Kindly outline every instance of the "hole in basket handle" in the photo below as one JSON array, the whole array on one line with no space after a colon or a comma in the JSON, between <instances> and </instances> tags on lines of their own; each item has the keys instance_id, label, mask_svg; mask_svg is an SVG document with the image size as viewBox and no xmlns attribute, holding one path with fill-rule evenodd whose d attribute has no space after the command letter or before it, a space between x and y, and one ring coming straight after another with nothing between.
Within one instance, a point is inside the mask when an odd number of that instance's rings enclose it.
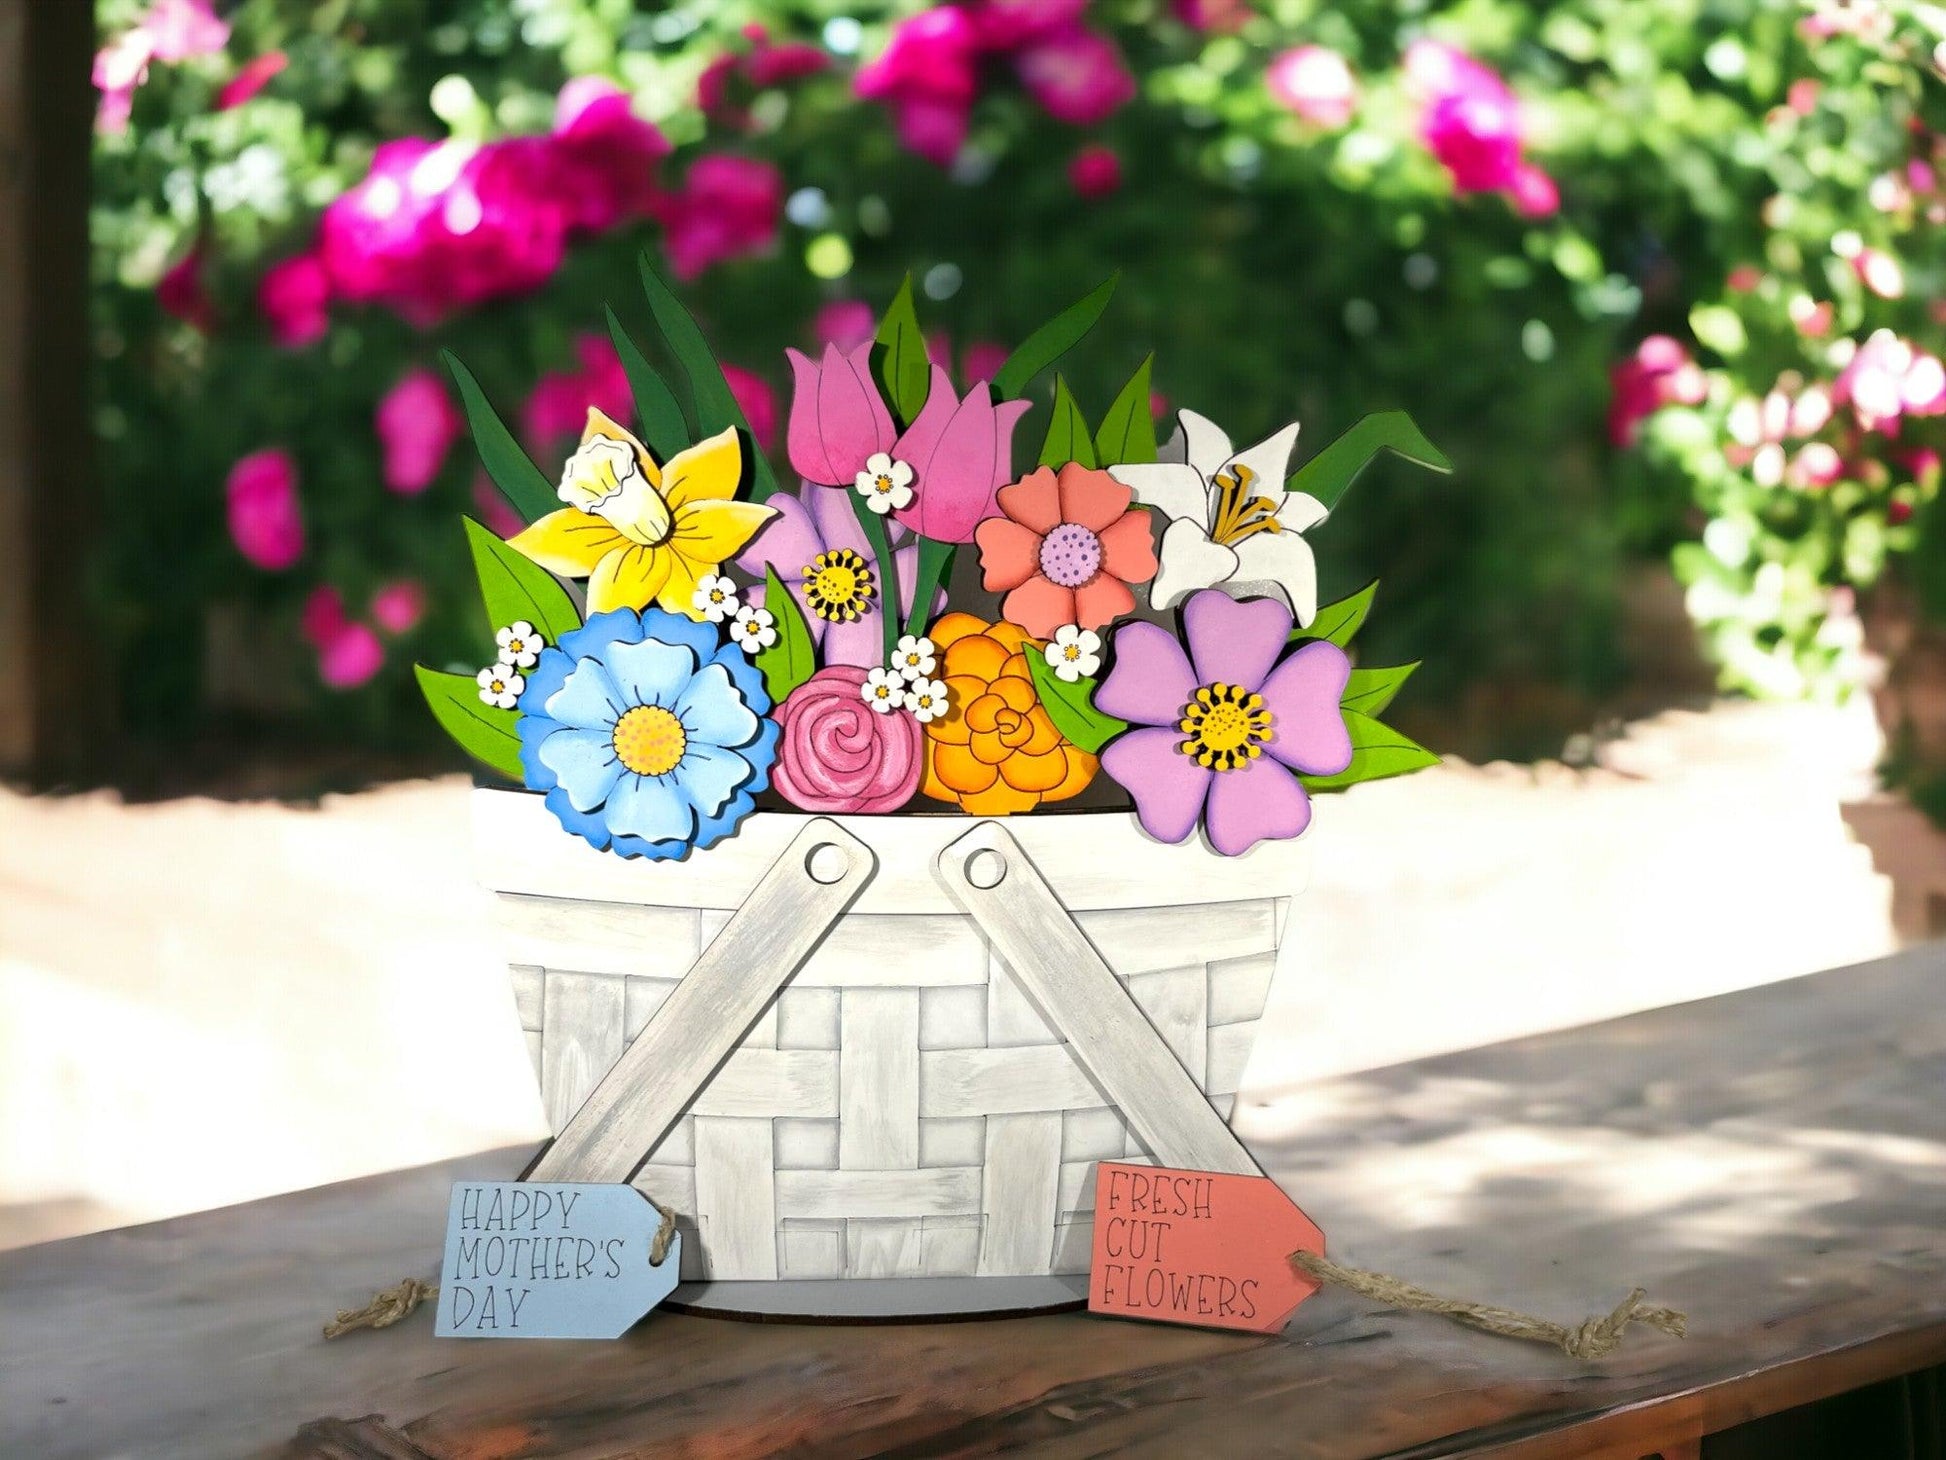
<instances>
[{"instance_id":1,"label":"hole in basket handle","mask_svg":"<svg viewBox=\"0 0 1946 1460\"><path fill-rule=\"evenodd\" d=\"M970 885L982 890L989 890L999 885L1006 875L1007 865L1005 857L997 850L990 848L980 848L970 855L965 863L965 875Z\"/></svg>"},{"instance_id":2,"label":"hole in basket handle","mask_svg":"<svg viewBox=\"0 0 1946 1460\"><path fill-rule=\"evenodd\" d=\"M842 880L849 869L850 855L846 849L836 844L822 843L810 849L805 860L806 871L812 880L822 885L832 885Z\"/></svg>"}]
</instances>

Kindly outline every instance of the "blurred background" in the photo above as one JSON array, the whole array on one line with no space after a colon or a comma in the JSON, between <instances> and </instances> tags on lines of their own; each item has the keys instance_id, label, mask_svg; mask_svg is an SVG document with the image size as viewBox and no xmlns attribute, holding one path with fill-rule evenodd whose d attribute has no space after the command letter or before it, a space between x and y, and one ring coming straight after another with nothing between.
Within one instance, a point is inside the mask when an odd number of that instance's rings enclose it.
<instances>
[{"instance_id":1,"label":"blurred background","mask_svg":"<svg viewBox=\"0 0 1946 1460\"><path fill-rule=\"evenodd\" d=\"M631 415L603 310L647 334L634 261L646 249L703 319L759 438L774 448L788 394L782 347L859 341L909 271L937 354L980 377L1027 331L1116 269L1124 275L1109 315L1062 367L1091 415L1153 348L1157 413L1194 407L1248 441L1297 416L1302 457L1370 411L1403 406L1456 465L1446 478L1383 462L1315 536L1325 600L1383 577L1363 648L1376 662L1425 661L1395 718L1449 761L1430 775L1353 791L1319 818L1319 877L1289 946L1252 1079L1263 1087L1816 970L1939 931L1946 888L1946 632L1946 515L1935 509L1946 430L1943 15L1869 0L898 0L101 0L93 7L0 2L0 125L8 130L0 348L0 826L0 1243L162 1214L536 1135L540 1118L467 857L464 771L418 700L411 664L473 668L480 641L458 513L498 514L437 355L458 352L539 461L564 456L589 404Z\"/></svg>"}]
</instances>

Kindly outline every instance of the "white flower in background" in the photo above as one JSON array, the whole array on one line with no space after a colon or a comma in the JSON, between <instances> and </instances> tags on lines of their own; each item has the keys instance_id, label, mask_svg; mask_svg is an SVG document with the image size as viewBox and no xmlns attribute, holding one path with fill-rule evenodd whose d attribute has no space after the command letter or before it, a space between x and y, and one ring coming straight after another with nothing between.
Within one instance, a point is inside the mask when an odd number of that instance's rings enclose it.
<instances>
[{"instance_id":1,"label":"white flower in background","mask_svg":"<svg viewBox=\"0 0 1946 1460\"><path fill-rule=\"evenodd\" d=\"M930 678L937 669L936 649L929 637L906 635L900 638L893 656L891 667L909 681L915 682Z\"/></svg>"},{"instance_id":2,"label":"white flower in background","mask_svg":"<svg viewBox=\"0 0 1946 1460\"><path fill-rule=\"evenodd\" d=\"M919 677L911 680L906 684L903 707L923 725L946 713L949 707L949 689L943 681Z\"/></svg>"},{"instance_id":3,"label":"white flower in background","mask_svg":"<svg viewBox=\"0 0 1946 1460\"><path fill-rule=\"evenodd\" d=\"M1300 624L1309 625L1316 616L1315 562L1302 533L1324 520L1328 509L1312 495L1284 490L1288 461L1300 426L1294 422L1244 451L1234 451L1228 437L1214 423L1186 409L1157 463L1114 465L1109 473L1131 489L1137 502L1160 511L1170 520L1160 540L1159 571L1151 586L1151 603L1165 609L1197 589L1219 586L1233 597L1264 593L1285 599Z\"/></svg>"},{"instance_id":4,"label":"white flower in background","mask_svg":"<svg viewBox=\"0 0 1946 1460\"><path fill-rule=\"evenodd\" d=\"M775 628L773 615L766 609L747 605L739 608L729 628L731 639L748 654L752 656L776 643L778 636Z\"/></svg>"},{"instance_id":5,"label":"white flower in background","mask_svg":"<svg viewBox=\"0 0 1946 1460\"><path fill-rule=\"evenodd\" d=\"M856 490L875 514L883 515L909 506L915 496L911 485L914 475L913 467L880 451L867 458L865 469L857 474L854 484Z\"/></svg>"},{"instance_id":6,"label":"white flower in background","mask_svg":"<svg viewBox=\"0 0 1946 1460\"><path fill-rule=\"evenodd\" d=\"M692 605L696 613L710 623L721 623L735 615L739 608L738 588L728 577L711 573L701 576L692 597Z\"/></svg>"},{"instance_id":7,"label":"white flower in background","mask_svg":"<svg viewBox=\"0 0 1946 1460\"><path fill-rule=\"evenodd\" d=\"M889 713L903 705L906 687L905 679L895 671L882 668L872 668L860 690L862 698L877 713Z\"/></svg>"},{"instance_id":8,"label":"white flower in background","mask_svg":"<svg viewBox=\"0 0 1946 1460\"><path fill-rule=\"evenodd\" d=\"M500 662L518 668L530 668L536 663L540 650L545 647L546 641L528 621L517 621L496 631L496 641L500 650Z\"/></svg>"},{"instance_id":9,"label":"white flower in background","mask_svg":"<svg viewBox=\"0 0 1946 1460\"><path fill-rule=\"evenodd\" d=\"M1084 677L1092 677L1099 671L1101 640L1098 634L1075 625L1065 625L1058 629L1044 651L1045 660L1060 680L1072 683Z\"/></svg>"},{"instance_id":10,"label":"white flower in background","mask_svg":"<svg viewBox=\"0 0 1946 1460\"><path fill-rule=\"evenodd\" d=\"M525 681L513 665L502 662L480 670L476 676L481 702L498 709L509 710L514 708L525 687Z\"/></svg>"}]
</instances>

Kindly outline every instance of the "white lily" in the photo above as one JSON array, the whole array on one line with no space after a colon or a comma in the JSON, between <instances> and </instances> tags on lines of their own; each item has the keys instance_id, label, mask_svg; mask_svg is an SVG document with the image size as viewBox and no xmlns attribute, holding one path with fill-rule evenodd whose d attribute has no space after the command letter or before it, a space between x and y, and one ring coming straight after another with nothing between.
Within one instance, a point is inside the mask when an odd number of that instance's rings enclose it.
<instances>
[{"instance_id":1,"label":"white lily","mask_svg":"<svg viewBox=\"0 0 1946 1460\"><path fill-rule=\"evenodd\" d=\"M1329 509L1308 493L1285 491L1288 462L1300 427L1295 421L1244 451L1234 451L1227 435L1206 417L1184 409L1158 463L1114 465L1109 473L1132 490L1136 501L1170 518L1160 540L1159 570L1150 588L1151 603L1165 609L1199 588L1218 587L1235 597L1267 593L1285 599L1299 623L1308 626L1316 616L1316 573L1312 550L1301 534L1324 520Z\"/></svg>"}]
</instances>

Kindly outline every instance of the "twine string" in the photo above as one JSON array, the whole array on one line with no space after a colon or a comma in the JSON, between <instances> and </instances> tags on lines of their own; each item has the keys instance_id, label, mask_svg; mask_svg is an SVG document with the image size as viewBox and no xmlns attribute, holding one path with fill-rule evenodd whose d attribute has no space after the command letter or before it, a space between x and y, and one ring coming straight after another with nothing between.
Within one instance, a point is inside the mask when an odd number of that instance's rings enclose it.
<instances>
[{"instance_id":1,"label":"twine string","mask_svg":"<svg viewBox=\"0 0 1946 1460\"><path fill-rule=\"evenodd\" d=\"M378 1291L361 1308L338 1311L334 1321L323 1326L322 1333L325 1340L333 1340L360 1329L382 1329L405 1319L422 1304L435 1298L439 1290L438 1285L415 1278L407 1278L392 1286ZM650 1246L650 1265L659 1268L666 1258L676 1230L675 1213L649 1197L649 1202L659 1214L660 1221Z\"/></svg>"},{"instance_id":2,"label":"twine string","mask_svg":"<svg viewBox=\"0 0 1946 1460\"><path fill-rule=\"evenodd\" d=\"M1592 1316L1572 1328L1535 1316L1502 1307L1445 1297L1389 1275L1342 1266L1320 1253L1301 1250L1288 1255L1293 1267L1319 1282L1338 1285L1391 1307L1438 1314L1491 1334L1554 1345L1573 1358L1592 1362L1614 1353L1631 1322L1644 1323L1678 1339L1686 1335L1686 1316L1678 1310L1645 1302L1645 1290L1636 1288L1609 1314Z\"/></svg>"}]
</instances>

